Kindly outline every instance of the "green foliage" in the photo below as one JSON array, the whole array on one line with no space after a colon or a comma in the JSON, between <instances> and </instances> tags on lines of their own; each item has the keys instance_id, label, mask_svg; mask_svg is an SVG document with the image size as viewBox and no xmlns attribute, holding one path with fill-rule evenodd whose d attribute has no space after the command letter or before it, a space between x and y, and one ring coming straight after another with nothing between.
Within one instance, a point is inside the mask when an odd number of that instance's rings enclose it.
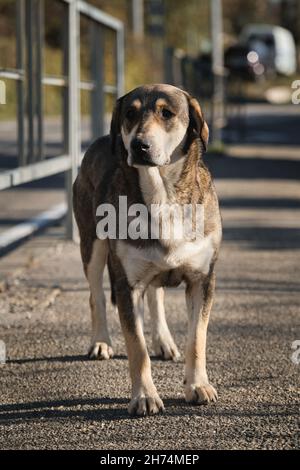
<instances>
[{"instance_id":1,"label":"green foliage","mask_svg":"<svg viewBox=\"0 0 300 470\"><path fill-rule=\"evenodd\" d=\"M210 31L209 8L209 0L182 0L178 1L174 0L165 0L166 16L166 42L173 47L183 49L193 54L198 54L201 46L201 42L209 37Z\"/></svg>"}]
</instances>

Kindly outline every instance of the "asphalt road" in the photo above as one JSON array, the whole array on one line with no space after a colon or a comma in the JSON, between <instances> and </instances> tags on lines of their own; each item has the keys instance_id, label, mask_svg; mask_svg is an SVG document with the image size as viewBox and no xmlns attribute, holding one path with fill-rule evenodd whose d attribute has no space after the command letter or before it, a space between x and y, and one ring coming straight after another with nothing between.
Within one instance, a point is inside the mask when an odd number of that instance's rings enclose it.
<instances>
[{"instance_id":1,"label":"asphalt road","mask_svg":"<svg viewBox=\"0 0 300 470\"><path fill-rule=\"evenodd\" d=\"M114 344L115 358L105 362L89 361L86 356L90 335L87 285L82 273L78 247L64 240L62 227L53 228L33 239L5 257L0 263L0 339L6 342L8 362L0 366L0 449L299 449L299 366L291 361L293 341L300 340L300 211L299 162L247 155L243 157L210 157L209 163L216 177L217 190L220 196L224 223L224 239L218 266L217 289L208 335L208 369L211 380L218 390L219 402L208 406L189 406L183 399L183 361L175 364L153 358L152 365L154 381L165 404L165 415L143 418L130 418L127 413L130 390L126 352L117 316L109 305L109 322ZM167 292L167 317L178 346L183 354L186 332L186 317L183 288ZM150 349L149 319L146 313L146 335Z\"/></svg>"}]
</instances>

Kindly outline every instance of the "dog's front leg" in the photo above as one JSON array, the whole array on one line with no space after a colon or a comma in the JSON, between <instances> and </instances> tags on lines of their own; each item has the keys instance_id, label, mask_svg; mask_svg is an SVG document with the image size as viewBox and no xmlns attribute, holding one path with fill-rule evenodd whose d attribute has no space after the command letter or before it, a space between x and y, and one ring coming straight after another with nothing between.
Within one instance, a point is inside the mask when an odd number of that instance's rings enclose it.
<instances>
[{"instance_id":1,"label":"dog's front leg","mask_svg":"<svg viewBox=\"0 0 300 470\"><path fill-rule=\"evenodd\" d=\"M122 328L125 338L128 356L130 372L132 384L132 398L128 410L130 414L144 416L158 413L164 409L163 403L158 394L151 375L151 365L143 332L143 292L138 289L134 289L131 293L131 300L125 292L120 292L117 294L118 306Z\"/></svg>"},{"instance_id":2,"label":"dog's front leg","mask_svg":"<svg viewBox=\"0 0 300 470\"><path fill-rule=\"evenodd\" d=\"M207 276L204 280L188 283L186 290L186 298L188 314L188 337L186 351L185 386L185 396L187 402L198 404L204 404L217 400L217 393L214 388L209 382L206 370L206 340L210 311L212 306L215 281L213 272Z\"/></svg>"}]
</instances>

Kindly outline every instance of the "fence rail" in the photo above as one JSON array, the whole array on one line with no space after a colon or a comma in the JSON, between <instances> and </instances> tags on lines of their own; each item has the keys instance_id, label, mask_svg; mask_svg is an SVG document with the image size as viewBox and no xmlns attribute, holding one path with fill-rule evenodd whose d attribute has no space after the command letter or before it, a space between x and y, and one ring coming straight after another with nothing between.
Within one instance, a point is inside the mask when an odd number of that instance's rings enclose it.
<instances>
[{"instance_id":1,"label":"fence rail","mask_svg":"<svg viewBox=\"0 0 300 470\"><path fill-rule=\"evenodd\" d=\"M71 208L71 186L76 176L81 157L80 137L80 90L91 92L91 129L93 139L104 133L104 106L105 94L121 96L124 90L124 30L122 22L81 0L53 0L64 6L64 30L62 50L63 54L63 76L44 75L43 70L44 23L44 0L16 0L16 45L17 57L15 69L0 69L0 79L16 81L17 93L18 167L0 172L0 189L5 189L66 171L66 185L68 208L67 233L69 237L74 237L74 227ZM45 141L44 136L43 89L46 85L61 88L63 99L63 153L56 157L45 159L44 148ZM80 80L80 19L81 15L91 21L91 80ZM115 33L115 60L116 80L114 85L104 83L103 34L107 28ZM25 116L28 124L25 130ZM25 92L28 99L25 104Z\"/></svg>"}]
</instances>

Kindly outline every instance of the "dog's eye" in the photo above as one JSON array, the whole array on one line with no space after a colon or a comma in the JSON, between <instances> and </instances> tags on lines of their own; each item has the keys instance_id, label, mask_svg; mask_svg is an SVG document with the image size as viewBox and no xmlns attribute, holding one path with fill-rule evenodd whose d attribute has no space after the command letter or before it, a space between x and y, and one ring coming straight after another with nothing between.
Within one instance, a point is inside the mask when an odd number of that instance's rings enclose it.
<instances>
[{"instance_id":1,"label":"dog's eye","mask_svg":"<svg viewBox=\"0 0 300 470\"><path fill-rule=\"evenodd\" d=\"M135 110L132 108L131 108L127 111L126 116L126 118L129 120L133 119L135 115Z\"/></svg>"},{"instance_id":2,"label":"dog's eye","mask_svg":"<svg viewBox=\"0 0 300 470\"><path fill-rule=\"evenodd\" d=\"M171 119L173 117L173 113L167 109L165 108L164 108L161 110L161 114L164 119Z\"/></svg>"}]
</instances>

